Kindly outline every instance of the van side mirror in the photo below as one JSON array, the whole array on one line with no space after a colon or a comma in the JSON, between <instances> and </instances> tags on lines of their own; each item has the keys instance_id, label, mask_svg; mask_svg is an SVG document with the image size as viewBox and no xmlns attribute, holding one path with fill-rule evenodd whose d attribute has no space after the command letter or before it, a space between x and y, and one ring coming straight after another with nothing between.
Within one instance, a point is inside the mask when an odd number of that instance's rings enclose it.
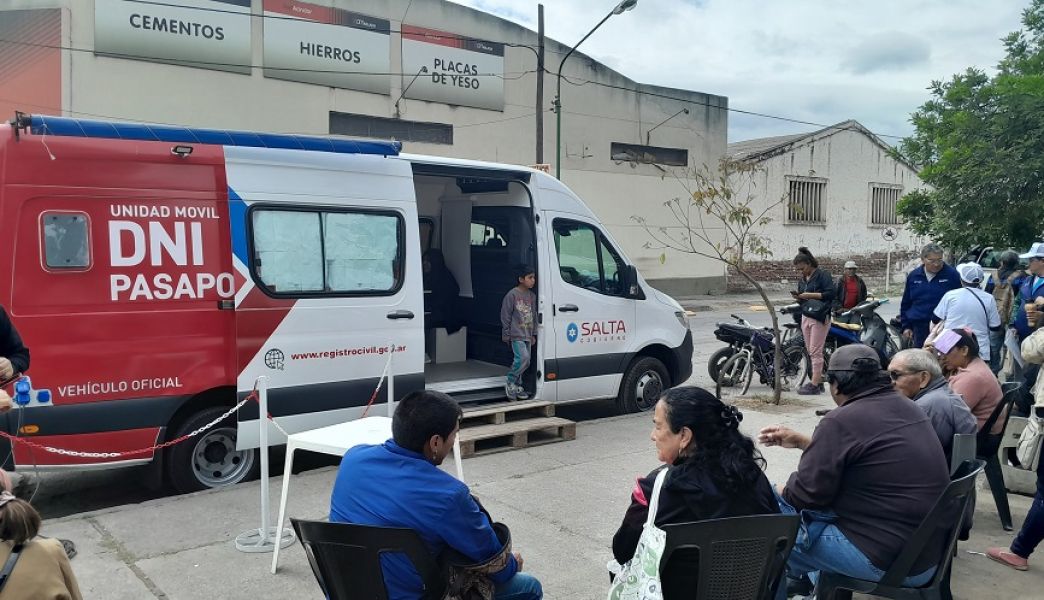
<instances>
[{"instance_id":1,"label":"van side mirror","mask_svg":"<svg viewBox=\"0 0 1044 600\"><path fill-rule=\"evenodd\" d=\"M626 297L634 299L644 299L645 296L638 283L638 276L636 267L632 265L625 265L622 271L622 282Z\"/></svg>"}]
</instances>

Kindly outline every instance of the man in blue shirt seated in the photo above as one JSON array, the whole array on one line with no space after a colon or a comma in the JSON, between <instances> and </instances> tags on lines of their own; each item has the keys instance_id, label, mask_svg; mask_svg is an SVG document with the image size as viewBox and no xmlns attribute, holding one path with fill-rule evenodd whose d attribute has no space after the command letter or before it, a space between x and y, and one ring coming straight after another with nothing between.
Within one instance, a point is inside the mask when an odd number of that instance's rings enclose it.
<instances>
[{"instance_id":1,"label":"man in blue shirt seated","mask_svg":"<svg viewBox=\"0 0 1044 600\"><path fill-rule=\"evenodd\" d=\"M476 563L485 563L504 550L489 519L471 495L467 485L437 467L451 453L458 430L462 410L453 399L441 392L421 391L404 396L395 411L392 424L393 439L378 446L365 445L352 448L344 456L332 491L330 521L380 526L409 528L416 531L435 557L452 548ZM502 569L490 575L495 585L495 600L542 600L542 589L538 579L522 572L523 558L515 552ZM389 600L419 600L423 594L423 580L405 555L389 554L381 558Z\"/></svg>"}]
</instances>

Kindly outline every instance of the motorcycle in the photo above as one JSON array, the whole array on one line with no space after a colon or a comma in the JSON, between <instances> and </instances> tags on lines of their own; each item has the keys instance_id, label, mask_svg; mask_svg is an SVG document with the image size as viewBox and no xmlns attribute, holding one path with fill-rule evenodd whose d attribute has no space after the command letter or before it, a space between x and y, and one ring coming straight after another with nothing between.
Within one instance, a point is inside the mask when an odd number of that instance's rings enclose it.
<instances>
[{"instance_id":1,"label":"motorcycle","mask_svg":"<svg viewBox=\"0 0 1044 600\"><path fill-rule=\"evenodd\" d=\"M715 338L729 345L714 352L708 362L708 373L713 381L717 384L722 368L726 362L751 342L752 337L756 331L763 331L768 329L757 328L741 317L731 313L731 316L737 323L718 323L714 332ZM797 338L794 337L794 333L797 329L797 324L781 324L784 329L783 344L785 348L795 345L803 346L803 342L800 338L800 331L797 331Z\"/></svg>"},{"instance_id":2,"label":"motorcycle","mask_svg":"<svg viewBox=\"0 0 1044 600\"><path fill-rule=\"evenodd\" d=\"M828 365L830 357L837 348L854 343L864 344L876 350L884 366L888 365L892 357L903 347L901 333L895 326L887 322L875 311L889 300L870 299L848 310L835 315L831 322L831 326L824 344L824 363ZM800 304L791 304L780 309L780 313L793 315L800 312ZM799 330L794 339L804 344Z\"/></svg>"},{"instance_id":3,"label":"motorcycle","mask_svg":"<svg viewBox=\"0 0 1044 600\"><path fill-rule=\"evenodd\" d=\"M708 372L712 380L717 383L722 366L746 344L751 340L756 328L743 318L731 313L730 317L736 320L736 323L717 323L714 333L716 339L729 345L713 353L708 362Z\"/></svg>"}]
</instances>

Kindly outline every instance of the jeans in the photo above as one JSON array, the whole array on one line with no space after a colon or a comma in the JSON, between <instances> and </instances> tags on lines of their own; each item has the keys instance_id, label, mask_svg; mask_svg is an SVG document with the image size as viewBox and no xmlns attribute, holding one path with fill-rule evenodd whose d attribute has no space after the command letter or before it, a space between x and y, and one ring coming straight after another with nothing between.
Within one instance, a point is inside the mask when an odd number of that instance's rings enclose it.
<instances>
[{"instance_id":1,"label":"jeans","mask_svg":"<svg viewBox=\"0 0 1044 600\"><path fill-rule=\"evenodd\" d=\"M777 494L776 498L783 514L801 514L801 522L794 547L787 561L787 577L796 579L806 574L816 583L820 570L869 581L879 581L886 573L874 565L844 534L833 522L837 520L833 512L808 510L798 511ZM922 573L905 579L902 585L914 587L926 584L937 570L933 567ZM786 585L782 581L776 595L777 600L786 600Z\"/></svg>"},{"instance_id":2,"label":"jeans","mask_svg":"<svg viewBox=\"0 0 1044 600\"><path fill-rule=\"evenodd\" d=\"M917 321L907 323L907 328L913 332L912 348L922 348L930 333L931 325L930 321Z\"/></svg>"},{"instance_id":3,"label":"jeans","mask_svg":"<svg viewBox=\"0 0 1044 600\"><path fill-rule=\"evenodd\" d=\"M1044 461L1041 461L1037 471L1037 489L1029 511L1021 528L1010 548L1013 553L1024 558L1028 558L1044 538Z\"/></svg>"},{"instance_id":4,"label":"jeans","mask_svg":"<svg viewBox=\"0 0 1044 600\"><path fill-rule=\"evenodd\" d=\"M529 366L531 357L530 343L526 341L516 340L510 342L514 357L512 364L507 374L507 384L512 385L521 385L523 374Z\"/></svg>"},{"instance_id":5,"label":"jeans","mask_svg":"<svg viewBox=\"0 0 1044 600\"><path fill-rule=\"evenodd\" d=\"M534 577L526 573L518 572L509 580L502 584L497 584L495 588L494 600L542 600L543 596L541 583Z\"/></svg>"},{"instance_id":6,"label":"jeans","mask_svg":"<svg viewBox=\"0 0 1044 600\"><path fill-rule=\"evenodd\" d=\"M1005 351L1004 345L1007 329L1002 329L1001 331L989 331L990 347L990 356L991 358L989 362L991 370L995 375L999 372L1003 364L1003 355Z\"/></svg>"}]
</instances>

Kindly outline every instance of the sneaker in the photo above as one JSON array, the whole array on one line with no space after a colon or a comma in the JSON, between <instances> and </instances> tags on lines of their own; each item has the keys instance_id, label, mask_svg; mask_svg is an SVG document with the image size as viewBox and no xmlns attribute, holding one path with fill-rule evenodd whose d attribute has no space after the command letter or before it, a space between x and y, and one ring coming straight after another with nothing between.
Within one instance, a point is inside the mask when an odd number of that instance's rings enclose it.
<instances>
[{"instance_id":1,"label":"sneaker","mask_svg":"<svg viewBox=\"0 0 1044 600\"><path fill-rule=\"evenodd\" d=\"M513 384L509 383L505 385L505 394L508 399L513 401L517 399L517 395L516 386Z\"/></svg>"},{"instance_id":2,"label":"sneaker","mask_svg":"<svg viewBox=\"0 0 1044 600\"><path fill-rule=\"evenodd\" d=\"M524 400L528 400L530 397L527 391L520 384L515 386L516 395L516 399L521 401Z\"/></svg>"},{"instance_id":3,"label":"sneaker","mask_svg":"<svg viewBox=\"0 0 1044 600\"><path fill-rule=\"evenodd\" d=\"M823 389L821 385L817 386L810 383L806 383L799 388L797 392L800 395L817 395L822 393Z\"/></svg>"},{"instance_id":4,"label":"sneaker","mask_svg":"<svg viewBox=\"0 0 1044 600\"><path fill-rule=\"evenodd\" d=\"M1028 560L1013 553L1008 549L997 547L992 547L987 549L986 553L987 557L997 562L1005 565L1019 571L1028 571Z\"/></svg>"},{"instance_id":5,"label":"sneaker","mask_svg":"<svg viewBox=\"0 0 1044 600\"><path fill-rule=\"evenodd\" d=\"M798 597L805 598L813 593L814 587L810 579L806 575L799 578L786 577L786 590L787 598Z\"/></svg>"}]
</instances>

